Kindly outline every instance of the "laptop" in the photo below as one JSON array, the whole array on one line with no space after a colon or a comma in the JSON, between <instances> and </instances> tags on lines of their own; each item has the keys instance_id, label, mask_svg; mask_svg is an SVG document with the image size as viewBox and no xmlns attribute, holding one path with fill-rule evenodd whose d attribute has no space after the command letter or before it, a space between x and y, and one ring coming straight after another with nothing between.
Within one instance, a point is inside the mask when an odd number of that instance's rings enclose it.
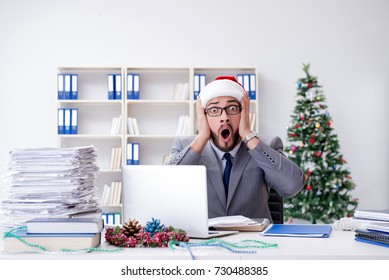
<instances>
[{"instance_id":1,"label":"laptop","mask_svg":"<svg viewBox=\"0 0 389 280\"><path fill-rule=\"evenodd\" d=\"M154 218L160 220L162 224L185 230L190 238L199 238L206 239L236 233L239 231L210 231L208 225L208 213L207 182L206 167L201 165L127 165L122 167L122 193L123 215L124 222L130 219L136 219L144 226Z\"/></svg>"}]
</instances>

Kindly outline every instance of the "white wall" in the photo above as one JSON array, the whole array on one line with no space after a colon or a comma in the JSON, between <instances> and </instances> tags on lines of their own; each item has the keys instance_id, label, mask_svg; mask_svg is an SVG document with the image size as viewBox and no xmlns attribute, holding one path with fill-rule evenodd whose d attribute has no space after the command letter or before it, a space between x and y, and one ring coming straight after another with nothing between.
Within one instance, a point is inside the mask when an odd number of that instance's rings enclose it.
<instances>
[{"instance_id":1,"label":"white wall","mask_svg":"<svg viewBox=\"0 0 389 280\"><path fill-rule=\"evenodd\" d=\"M120 0L67 1L39 0L0 0L0 125L1 129L0 162L0 174L4 176L9 152L12 148L29 147L56 146L56 70L58 66L202 66L206 67L249 66L257 67L259 72L260 120L261 132L279 135L286 140L286 130L294 104L297 79L303 76L302 63L310 62L312 73L318 77L326 95L335 130L339 137L342 151L357 185L354 196L359 198L361 208L389 208L388 159L388 117L389 59L389 0L316 0L280 0L276 1L256 0L199 0L193 1L171 0L162 1Z\"/></svg>"}]
</instances>

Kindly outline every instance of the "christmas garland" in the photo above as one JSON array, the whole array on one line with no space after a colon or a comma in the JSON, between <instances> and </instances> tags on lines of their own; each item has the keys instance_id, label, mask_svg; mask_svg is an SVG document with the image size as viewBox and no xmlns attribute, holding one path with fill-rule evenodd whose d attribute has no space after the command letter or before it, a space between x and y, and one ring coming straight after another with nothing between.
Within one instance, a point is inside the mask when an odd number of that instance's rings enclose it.
<instances>
[{"instance_id":1,"label":"christmas garland","mask_svg":"<svg viewBox=\"0 0 389 280\"><path fill-rule=\"evenodd\" d=\"M162 224L159 219L153 219L147 223L146 226L142 226L137 220L131 219L121 227L117 226L114 228L107 228L105 234L105 238L108 243L115 246L127 248L139 246L144 247L168 247L169 241L184 242L189 242L189 238L184 230L175 228L171 226L167 227Z\"/></svg>"}]
</instances>

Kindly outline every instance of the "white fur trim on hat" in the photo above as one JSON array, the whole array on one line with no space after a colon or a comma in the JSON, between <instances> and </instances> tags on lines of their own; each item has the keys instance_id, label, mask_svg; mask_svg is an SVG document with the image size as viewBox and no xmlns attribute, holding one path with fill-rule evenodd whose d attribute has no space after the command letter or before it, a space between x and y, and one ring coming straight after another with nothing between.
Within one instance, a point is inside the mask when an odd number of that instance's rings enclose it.
<instances>
[{"instance_id":1,"label":"white fur trim on hat","mask_svg":"<svg viewBox=\"0 0 389 280\"><path fill-rule=\"evenodd\" d=\"M230 96L236 98L240 102L244 94L244 90L242 86L238 83L228 79L222 79L218 80L215 80L205 86L201 91L199 95L200 96L203 108L205 108L208 102L212 99L216 97L225 96Z\"/></svg>"}]
</instances>

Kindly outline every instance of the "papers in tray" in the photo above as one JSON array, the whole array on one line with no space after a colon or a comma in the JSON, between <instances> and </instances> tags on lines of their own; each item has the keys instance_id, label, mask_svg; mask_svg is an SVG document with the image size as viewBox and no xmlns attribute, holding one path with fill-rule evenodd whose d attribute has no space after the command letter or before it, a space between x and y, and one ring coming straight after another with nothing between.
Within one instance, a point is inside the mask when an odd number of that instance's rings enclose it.
<instances>
[{"instance_id":1,"label":"papers in tray","mask_svg":"<svg viewBox=\"0 0 389 280\"><path fill-rule=\"evenodd\" d=\"M295 237L299 237L320 238L327 238L330 236L332 229L332 225L302 224L273 224L267 229L263 232L261 234L265 236L272 236Z\"/></svg>"},{"instance_id":2,"label":"papers in tray","mask_svg":"<svg viewBox=\"0 0 389 280\"><path fill-rule=\"evenodd\" d=\"M214 218L209 219L208 223L209 227L219 231L222 230L254 231L262 231L270 224L269 220L265 218L257 219L251 219L244 216L238 215L233 216L226 216Z\"/></svg>"}]
</instances>

